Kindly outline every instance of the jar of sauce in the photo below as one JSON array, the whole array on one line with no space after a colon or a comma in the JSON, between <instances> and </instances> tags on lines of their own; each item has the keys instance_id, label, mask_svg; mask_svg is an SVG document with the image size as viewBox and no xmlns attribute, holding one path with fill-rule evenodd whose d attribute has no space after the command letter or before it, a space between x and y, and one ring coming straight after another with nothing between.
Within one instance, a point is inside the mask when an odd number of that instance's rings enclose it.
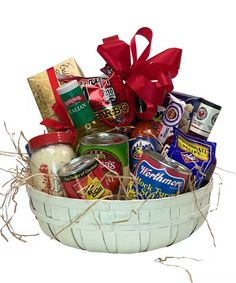
<instances>
[{"instance_id":1,"label":"jar of sauce","mask_svg":"<svg viewBox=\"0 0 236 283\"><path fill-rule=\"evenodd\" d=\"M75 157L75 153L72 147L70 136L64 132L53 132L33 137L29 142L29 149L31 153L31 157L30 166L32 176L32 182L34 187L39 190L52 195L57 195L62 196L64 195L61 184L57 175L57 170L66 163Z\"/></svg>"}]
</instances>

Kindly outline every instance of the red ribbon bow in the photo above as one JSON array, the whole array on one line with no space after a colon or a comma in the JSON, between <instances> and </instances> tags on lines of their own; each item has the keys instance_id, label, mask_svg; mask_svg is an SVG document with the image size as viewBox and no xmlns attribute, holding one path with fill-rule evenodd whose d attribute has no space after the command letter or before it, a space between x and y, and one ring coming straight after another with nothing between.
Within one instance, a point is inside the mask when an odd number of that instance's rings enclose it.
<instances>
[{"instance_id":1,"label":"red ribbon bow","mask_svg":"<svg viewBox=\"0 0 236 283\"><path fill-rule=\"evenodd\" d=\"M172 79L177 75L181 59L182 50L177 48L170 48L148 59L151 50L152 34L152 30L146 27L143 27L138 30L131 41L130 46L123 41L119 39L118 35L117 35L103 39L103 44L99 45L97 49L98 53L102 56L115 73L117 73L125 82L125 89L127 97L138 117L143 120L148 120L152 119L156 112L157 106L162 104L166 94L173 90L173 86ZM141 55L137 59L136 35L140 35L147 39L148 43ZM135 102L137 97L146 103L147 110L144 112L138 112L135 108L136 103ZM130 50L132 55L133 63L131 64Z\"/></svg>"},{"instance_id":2,"label":"red ribbon bow","mask_svg":"<svg viewBox=\"0 0 236 283\"><path fill-rule=\"evenodd\" d=\"M76 131L67 113L67 111L62 102L56 90L59 86L59 84L53 67L47 70L48 77L52 88L56 103L54 104L52 108L57 117L61 120L59 121L48 118L44 119L40 124L57 131L67 131L70 136L72 143L73 144L74 144L76 137Z\"/></svg>"}]
</instances>

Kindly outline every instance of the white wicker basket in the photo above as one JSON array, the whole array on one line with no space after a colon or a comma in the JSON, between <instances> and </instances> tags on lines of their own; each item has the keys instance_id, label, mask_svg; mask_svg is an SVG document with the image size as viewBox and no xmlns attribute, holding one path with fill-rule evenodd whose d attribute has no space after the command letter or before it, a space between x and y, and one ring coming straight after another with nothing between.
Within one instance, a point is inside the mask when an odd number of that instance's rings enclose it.
<instances>
[{"instance_id":1,"label":"white wicker basket","mask_svg":"<svg viewBox=\"0 0 236 283\"><path fill-rule=\"evenodd\" d=\"M30 204L32 211L36 217L43 232L49 236L54 237L63 244L85 250L100 252L123 253L129 253L142 252L168 246L187 238L203 224L204 219L199 210L199 208L206 217L209 209L210 197L213 185L212 181L206 186L194 192L196 196L191 192L172 197L160 199L143 201L144 200L118 201L101 200L94 203L94 201L90 201L50 196L35 189L29 186L26 188L30 199ZM56 236L55 236L64 226L69 226ZM94 204L86 213L84 213L92 204ZM72 225L69 224L73 221Z\"/></svg>"}]
</instances>

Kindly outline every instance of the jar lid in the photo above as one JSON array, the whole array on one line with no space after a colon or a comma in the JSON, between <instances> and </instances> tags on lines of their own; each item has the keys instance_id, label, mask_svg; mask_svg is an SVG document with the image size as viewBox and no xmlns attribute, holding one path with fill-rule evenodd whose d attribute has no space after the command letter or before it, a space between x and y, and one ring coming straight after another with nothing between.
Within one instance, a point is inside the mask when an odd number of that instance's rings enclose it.
<instances>
[{"instance_id":1,"label":"jar lid","mask_svg":"<svg viewBox=\"0 0 236 283\"><path fill-rule=\"evenodd\" d=\"M57 91L59 95L61 95L70 91L80 86L79 85L79 84L77 80L73 80L69 82L64 84L57 88Z\"/></svg>"},{"instance_id":2,"label":"jar lid","mask_svg":"<svg viewBox=\"0 0 236 283\"><path fill-rule=\"evenodd\" d=\"M72 144L71 140L70 135L65 132L51 132L53 133L48 133L34 137L35 138L30 139L28 144L29 144L30 151L35 150L43 146L47 146L47 145L63 143L66 144Z\"/></svg>"}]
</instances>

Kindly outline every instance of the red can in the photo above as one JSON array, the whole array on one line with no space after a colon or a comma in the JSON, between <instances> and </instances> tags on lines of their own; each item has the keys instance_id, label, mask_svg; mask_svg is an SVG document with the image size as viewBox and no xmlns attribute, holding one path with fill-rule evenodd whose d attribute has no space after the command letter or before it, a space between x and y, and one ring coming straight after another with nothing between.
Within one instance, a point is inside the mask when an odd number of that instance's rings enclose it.
<instances>
[{"instance_id":1,"label":"red can","mask_svg":"<svg viewBox=\"0 0 236 283\"><path fill-rule=\"evenodd\" d=\"M57 173L63 185L68 197L72 198L89 199L98 199L111 194L111 191L107 189L108 185L101 166L98 160L92 155L87 154L83 156L76 158L71 161L67 163L59 169Z\"/></svg>"}]
</instances>

